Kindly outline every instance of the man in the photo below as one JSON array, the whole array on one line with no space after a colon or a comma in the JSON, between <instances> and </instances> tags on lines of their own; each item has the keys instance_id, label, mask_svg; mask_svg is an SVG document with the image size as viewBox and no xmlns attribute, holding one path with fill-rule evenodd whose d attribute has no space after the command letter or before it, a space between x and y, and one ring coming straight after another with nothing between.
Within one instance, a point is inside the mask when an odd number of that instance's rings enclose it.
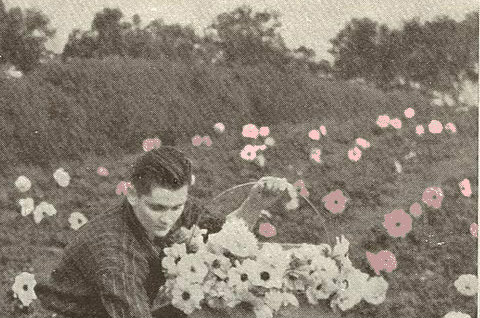
<instances>
[{"instance_id":1,"label":"man","mask_svg":"<svg viewBox=\"0 0 480 318\"><path fill-rule=\"evenodd\" d=\"M97 217L80 229L78 233L65 249L65 254L57 268L53 270L48 281L37 285L35 291L44 306L64 317L115 318L185 317L185 315L170 305L152 313L152 305L157 297L158 291L165 281L162 273L161 260L164 256L162 249L181 239L182 227L189 228L195 224L211 233L220 231L224 218L211 214L200 206L194 199L187 196L192 177L190 161L179 151L172 147L165 146L143 154L132 167L130 180L133 187L129 190L125 200L118 206ZM272 177L264 177L252 189L249 196L238 209L229 215L244 219L252 229L258 219L260 212L273 204L287 187L286 180Z\"/></svg>"}]
</instances>

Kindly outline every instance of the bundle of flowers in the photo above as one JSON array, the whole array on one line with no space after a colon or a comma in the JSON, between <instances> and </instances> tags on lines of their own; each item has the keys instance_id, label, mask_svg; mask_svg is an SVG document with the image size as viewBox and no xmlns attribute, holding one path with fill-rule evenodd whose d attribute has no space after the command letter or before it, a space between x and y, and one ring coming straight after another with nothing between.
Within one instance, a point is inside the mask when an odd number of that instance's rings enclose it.
<instances>
[{"instance_id":1,"label":"bundle of flowers","mask_svg":"<svg viewBox=\"0 0 480 318\"><path fill-rule=\"evenodd\" d=\"M208 241L204 243L202 230L192 228L192 237L189 242L174 245L164 250L166 257L161 261L167 279L165 291L172 301L173 306L188 314L207 306L211 308L232 308L242 303L250 303L257 318L270 317L284 306L299 306L298 297L305 297L310 304L319 304L319 300L328 300L333 309L347 310L364 300L372 304L379 304L384 301L388 283L381 277L372 277L353 267L348 257L349 242L342 236L333 248L326 244L316 245L305 244L292 246L273 243L260 244L242 219L230 218L219 233L209 235Z\"/></svg>"}]
</instances>

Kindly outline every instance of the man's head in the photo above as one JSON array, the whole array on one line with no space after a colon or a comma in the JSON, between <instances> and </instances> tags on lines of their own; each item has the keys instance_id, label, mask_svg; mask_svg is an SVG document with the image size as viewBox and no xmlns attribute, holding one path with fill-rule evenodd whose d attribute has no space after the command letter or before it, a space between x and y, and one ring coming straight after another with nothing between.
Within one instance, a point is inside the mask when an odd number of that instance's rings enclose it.
<instances>
[{"instance_id":1,"label":"man's head","mask_svg":"<svg viewBox=\"0 0 480 318\"><path fill-rule=\"evenodd\" d=\"M184 154L172 147L163 146L157 149L147 152L138 159L133 166L130 174L130 178L133 188L128 191L127 198L132 207L135 214L140 222L146 230L149 236L154 236L161 237L167 234L170 229L182 214L187 199L189 186L191 181L191 164L190 160L186 158Z\"/></svg>"}]
</instances>

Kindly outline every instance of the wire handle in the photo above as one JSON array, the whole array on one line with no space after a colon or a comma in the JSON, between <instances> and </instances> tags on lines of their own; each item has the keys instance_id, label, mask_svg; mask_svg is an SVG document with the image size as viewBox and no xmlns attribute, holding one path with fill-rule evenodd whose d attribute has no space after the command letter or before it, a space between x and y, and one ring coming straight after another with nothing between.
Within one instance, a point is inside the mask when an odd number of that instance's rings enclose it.
<instances>
[{"instance_id":1,"label":"wire handle","mask_svg":"<svg viewBox=\"0 0 480 318\"><path fill-rule=\"evenodd\" d=\"M309 199L303 196L301 196L322 220L322 226L325 232L328 243L332 245L334 243L331 239L330 235L327 229L325 219L321 214L320 212L313 204ZM249 182L241 184L232 187L223 191L212 199L211 202L213 202L225 194L236 189L243 187L257 184L257 182Z\"/></svg>"}]
</instances>

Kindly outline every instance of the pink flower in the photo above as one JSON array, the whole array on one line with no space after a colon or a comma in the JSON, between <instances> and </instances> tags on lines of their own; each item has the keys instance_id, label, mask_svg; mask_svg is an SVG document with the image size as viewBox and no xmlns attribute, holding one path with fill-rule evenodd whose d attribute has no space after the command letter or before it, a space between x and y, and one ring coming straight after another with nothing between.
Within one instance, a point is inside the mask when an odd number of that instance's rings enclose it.
<instances>
[{"instance_id":1,"label":"pink flower","mask_svg":"<svg viewBox=\"0 0 480 318\"><path fill-rule=\"evenodd\" d=\"M214 125L214 128L215 132L220 134L224 132L225 130L225 125L223 123L219 122Z\"/></svg>"},{"instance_id":2,"label":"pink flower","mask_svg":"<svg viewBox=\"0 0 480 318\"><path fill-rule=\"evenodd\" d=\"M320 157L321 155L321 150L317 148L313 149L312 150L310 156L312 160L316 161L318 163L322 163L322 161Z\"/></svg>"},{"instance_id":3,"label":"pink flower","mask_svg":"<svg viewBox=\"0 0 480 318\"><path fill-rule=\"evenodd\" d=\"M323 125L321 125L319 129L321 134L324 136L327 134L327 131L325 126Z\"/></svg>"},{"instance_id":4,"label":"pink flower","mask_svg":"<svg viewBox=\"0 0 480 318\"><path fill-rule=\"evenodd\" d=\"M398 209L393 211L390 213L385 215L383 225L387 230L389 234L393 237L405 237L407 233L411 231L412 227L412 220L411 216L406 213L403 209Z\"/></svg>"},{"instance_id":5,"label":"pink flower","mask_svg":"<svg viewBox=\"0 0 480 318\"><path fill-rule=\"evenodd\" d=\"M343 194L341 190L338 189L334 191L323 197L321 201L325 203L325 208L334 214L342 213L344 211L346 203L349 200Z\"/></svg>"},{"instance_id":6,"label":"pink flower","mask_svg":"<svg viewBox=\"0 0 480 318\"><path fill-rule=\"evenodd\" d=\"M257 147L249 144L242 149L240 155L242 159L250 161L255 159L256 157L256 155Z\"/></svg>"},{"instance_id":7,"label":"pink flower","mask_svg":"<svg viewBox=\"0 0 480 318\"><path fill-rule=\"evenodd\" d=\"M199 135L195 135L192 139L192 145L196 147L197 147L201 145L203 141L202 137Z\"/></svg>"},{"instance_id":8,"label":"pink flower","mask_svg":"<svg viewBox=\"0 0 480 318\"><path fill-rule=\"evenodd\" d=\"M259 132L260 136L265 137L269 135L270 131L269 127L265 126L266 127L261 127L259 130Z\"/></svg>"},{"instance_id":9,"label":"pink flower","mask_svg":"<svg viewBox=\"0 0 480 318\"><path fill-rule=\"evenodd\" d=\"M424 127L421 125L417 125L416 128L416 134L419 135L420 135L424 134Z\"/></svg>"},{"instance_id":10,"label":"pink flower","mask_svg":"<svg viewBox=\"0 0 480 318\"><path fill-rule=\"evenodd\" d=\"M277 233L276 234L276 229L272 224L268 223L261 223L259 227L259 234L267 238L275 236Z\"/></svg>"},{"instance_id":11,"label":"pink flower","mask_svg":"<svg viewBox=\"0 0 480 318\"><path fill-rule=\"evenodd\" d=\"M438 134L442 132L443 128L442 123L437 120L433 120L429 123L428 127L429 131L433 134Z\"/></svg>"},{"instance_id":12,"label":"pink flower","mask_svg":"<svg viewBox=\"0 0 480 318\"><path fill-rule=\"evenodd\" d=\"M356 140L356 144L364 149L366 149L370 147L370 143L366 140L362 138L357 138Z\"/></svg>"},{"instance_id":13,"label":"pink flower","mask_svg":"<svg viewBox=\"0 0 480 318\"><path fill-rule=\"evenodd\" d=\"M384 128L388 127L388 126L390 123L390 119L388 115L381 115L377 118L377 122L376 123L379 127Z\"/></svg>"},{"instance_id":14,"label":"pink flower","mask_svg":"<svg viewBox=\"0 0 480 318\"><path fill-rule=\"evenodd\" d=\"M404 114L406 118L410 118L414 117L415 113L414 109L412 108L407 108L404 112Z\"/></svg>"},{"instance_id":15,"label":"pink flower","mask_svg":"<svg viewBox=\"0 0 480 318\"><path fill-rule=\"evenodd\" d=\"M104 167L98 167L97 172L98 175L103 176L107 176L109 175L109 171Z\"/></svg>"},{"instance_id":16,"label":"pink flower","mask_svg":"<svg viewBox=\"0 0 480 318\"><path fill-rule=\"evenodd\" d=\"M383 250L375 254L371 253L367 251L366 255L371 267L374 269L376 274L379 275L381 270L385 270L387 272L391 272L397 267L397 263L395 255L391 252L387 250Z\"/></svg>"},{"instance_id":17,"label":"pink flower","mask_svg":"<svg viewBox=\"0 0 480 318\"><path fill-rule=\"evenodd\" d=\"M470 232L474 237L478 237L478 224L476 223L472 223L470 227Z\"/></svg>"},{"instance_id":18,"label":"pink flower","mask_svg":"<svg viewBox=\"0 0 480 318\"><path fill-rule=\"evenodd\" d=\"M440 209L444 196L442 189L438 187L429 187L423 192L422 196L422 200L427 206L432 207L436 209Z\"/></svg>"},{"instance_id":19,"label":"pink flower","mask_svg":"<svg viewBox=\"0 0 480 318\"><path fill-rule=\"evenodd\" d=\"M352 161L356 162L361 158L362 154L362 151L357 147L353 147L355 148L349 149L348 154L348 158Z\"/></svg>"},{"instance_id":20,"label":"pink flower","mask_svg":"<svg viewBox=\"0 0 480 318\"><path fill-rule=\"evenodd\" d=\"M416 202L411 205L409 211L412 216L417 217L418 217L423 213L422 208L420 204Z\"/></svg>"},{"instance_id":21,"label":"pink flower","mask_svg":"<svg viewBox=\"0 0 480 318\"><path fill-rule=\"evenodd\" d=\"M469 197L473 194L472 193L470 182L469 179L464 179L459 183L459 187L461 191L464 196Z\"/></svg>"},{"instance_id":22,"label":"pink flower","mask_svg":"<svg viewBox=\"0 0 480 318\"><path fill-rule=\"evenodd\" d=\"M456 126L452 123L450 122L445 125L445 129L446 131L450 131L452 133L456 133Z\"/></svg>"},{"instance_id":23,"label":"pink flower","mask_svg":"<svg viewBox=\"0 0 480 318\"><path fill-rule=\"evenodd\" d=\"M302 181L301 179L297 181L292 185L295 186L299 191L300 189L299 194L304 197L308 197L309 196L309 192L306 188L303 179Z\"/></svg>"},{"instance_id":24,"label":"pink flower","mask_svg":"<svg viewBox=\"0 0 480 318\"><path fill-rule=\"evenodd\" d=\"M212 141L210 137L209 136L205 136L202 138L202 142L205 143L206 146L209 147L212 145Z\"/></svg>"},{"instance_id":25,"label":"pink flower","mask_svg":"<svg viewBox=\"0 0 480 318\"><path fill-rule=\"evenodd\" d=\"M119 195L124 194L122 195L127 195L128 189L129 188L133 187L132 186L130 182L122 181L117 185L116 190L116 194Z\"/></svg>"},{"instance_id":26,"label":"pink flower","mask_svg":"<svg viewBox=\"0 0 480 318\"><path fill-rule=\"evenodd\" d=\"M390 120L389 124L396 129L401 129L402 125L402 123L400 119L396 118Z\"/></svg>"},{"instance_id":27,"label":"pink flower","mask_svg":"<svg viewBox=\"0 0 480 318\"><path fill-rule=\"evenodd\" d=\"M161 145L161 140L158 138L155 138L151 139L145 139L142 144L143 148L143 150L147 152L160 147Z\"/></svg>"},{"instance_id":28,"label":"pink flower","mask_svg":"<svg viewBox=\"0 0 480 318\"><path fill-rule=\"evenodd\" d=\"M242 127L242 135L247 138L251 138L255 139L258 137L259 133L258 129L255 125L251 124L247 124Z\"/></svg>"},{"instance_id":29,"label":"pink flower","mask_svg":"<svg viewBox=\"0 0 480 318\"><path fill-rule=\"evenodd\" d=\"M315 140L319 140L320 138L320 132L317 130L311 130L308 135L310 139Z\"/></svg>"}]
</instances>

